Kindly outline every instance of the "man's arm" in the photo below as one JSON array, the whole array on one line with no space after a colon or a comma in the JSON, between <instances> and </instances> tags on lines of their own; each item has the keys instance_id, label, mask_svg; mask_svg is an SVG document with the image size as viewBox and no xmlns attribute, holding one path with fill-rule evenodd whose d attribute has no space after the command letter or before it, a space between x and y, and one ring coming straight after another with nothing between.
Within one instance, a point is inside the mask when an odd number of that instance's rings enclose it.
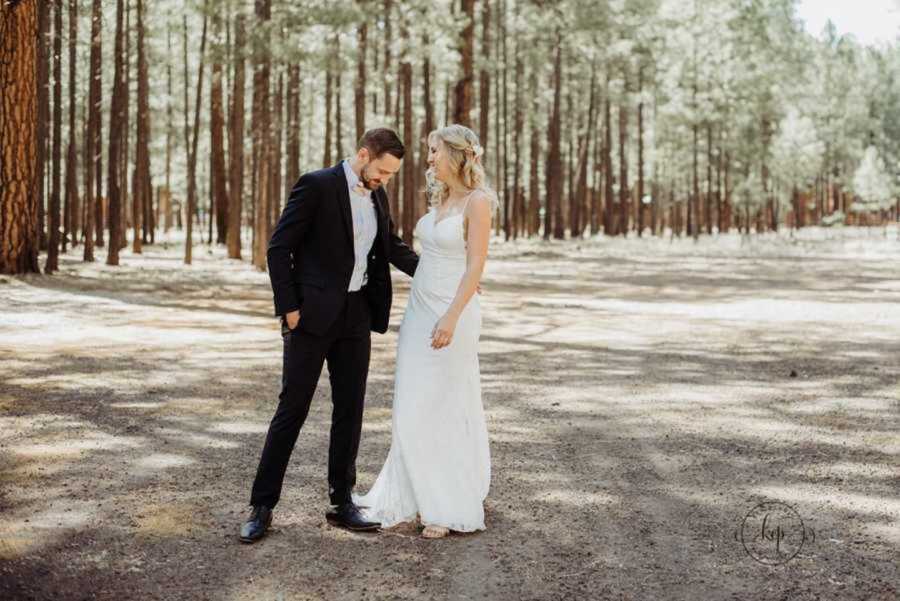
<instances>
[{"instance_id":1,"label":"man's arm","mask_svg":"<svg viewBox=\"0 0 900 601\"><path fill-rule=\"evenodd\" d=\"M274 295L275 315L279 316L298 309L302 300L298 298L292 278L292 264L293 252L307 232L320 202L320 195L315 186L315 180L308 173L299 178L293 188L269 242L267 250L267 265Z\"/></svg>"},{"instance_id":2,"label":"man's arm","mask_svg":"<svg viewBox=\"0 0 900 601\"><path fill-rule=\"evenodd\" d=\"M396 235L396 227L390 215L388 215L389 229L389 253L388 258L389 262L409 276L413 276L417 267L419 260L419 256Z\"/></svg>"}]
</instances>

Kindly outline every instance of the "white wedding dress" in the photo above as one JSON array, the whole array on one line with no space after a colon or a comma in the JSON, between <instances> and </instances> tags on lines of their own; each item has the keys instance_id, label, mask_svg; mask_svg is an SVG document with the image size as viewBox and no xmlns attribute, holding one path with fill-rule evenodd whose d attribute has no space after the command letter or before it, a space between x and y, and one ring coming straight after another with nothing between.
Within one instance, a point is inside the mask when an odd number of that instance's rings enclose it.
<instances>
[{"instance_id":1,"label":"white wedding dress","mask_svg":"<svg viewBox=\"0 0 900 601\"><path fill-rule=\"evenodd\" d=\"M452 301L466 269L466 250L463 235L463 212L451 214L436 222L437 211L433 208L416 223L414 232L422 244L422 254L412 282L407 306L399 329L392 420L392 442L387 458L371 490L365 494L352 493L352 498L367 518L381 522L383 528L414 520L418 513L424 525L443 526L455 531L468 532L485 529L483 504L489 489L491 471L488 435L482 402L477 349L481 325L481 313L478 294L473 295L460 316L450 344L439 350L431 349L431 332Z\"/></svg>"}]
</instances>

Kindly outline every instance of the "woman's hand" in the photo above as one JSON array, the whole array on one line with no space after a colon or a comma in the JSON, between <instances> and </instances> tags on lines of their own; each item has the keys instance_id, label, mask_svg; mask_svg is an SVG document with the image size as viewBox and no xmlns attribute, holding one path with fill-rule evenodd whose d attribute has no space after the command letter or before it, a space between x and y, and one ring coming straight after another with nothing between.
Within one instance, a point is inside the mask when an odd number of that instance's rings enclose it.
<instances>
[{"instance_id":1,"label":"woman's hand","mask_svg":"<svg viewBox=\"0 0 900 601\"><path fill-rule=\"evenodd\" d=\"M431 348L438 349L448 346L451 342L457 323L457 319L446 314L435 324L431 336Z\"/></svg>"}]
</instances>

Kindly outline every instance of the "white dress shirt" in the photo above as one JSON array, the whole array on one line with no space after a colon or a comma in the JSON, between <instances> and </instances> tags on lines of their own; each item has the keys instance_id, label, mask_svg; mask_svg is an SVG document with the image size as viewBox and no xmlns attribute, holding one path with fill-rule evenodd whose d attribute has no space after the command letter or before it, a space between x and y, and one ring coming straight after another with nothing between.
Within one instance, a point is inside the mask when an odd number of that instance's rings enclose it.
<instances>
[{"instance_id":1,"label":"white dress shirt","mask_svg":"<svg viewBox=\"0 0 900 601\"><path fill-rule=\"evenodd\" d=\"M367 281L367 258L377 234L377 218L373 202L371 191L367 189L361 194L356 188L360 179L351 168L346 158L342 163L347 181L352 215L353 236L355 260L354 267L350 281L348 291L358 291Z\"/></svg>"}]
</instances>

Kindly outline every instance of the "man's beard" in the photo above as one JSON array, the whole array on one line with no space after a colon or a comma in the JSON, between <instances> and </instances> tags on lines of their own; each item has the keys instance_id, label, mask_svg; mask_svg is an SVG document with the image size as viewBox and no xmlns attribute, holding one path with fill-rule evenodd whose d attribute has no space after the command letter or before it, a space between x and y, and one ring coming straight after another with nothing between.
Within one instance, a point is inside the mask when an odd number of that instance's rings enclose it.
<instances>
[{"instance_id":1,"label":"man's beard","mask_svg":"<svg viewBox=\"0 0 900 601\"><path fill-rule=\"evenodd\" d=\"M360 178L362 185L367 189L373 191L378 189L381 185L381 180L369 179L367 172L367 167L363 167L361 171Z\"/></svg>"}]
</instances>

